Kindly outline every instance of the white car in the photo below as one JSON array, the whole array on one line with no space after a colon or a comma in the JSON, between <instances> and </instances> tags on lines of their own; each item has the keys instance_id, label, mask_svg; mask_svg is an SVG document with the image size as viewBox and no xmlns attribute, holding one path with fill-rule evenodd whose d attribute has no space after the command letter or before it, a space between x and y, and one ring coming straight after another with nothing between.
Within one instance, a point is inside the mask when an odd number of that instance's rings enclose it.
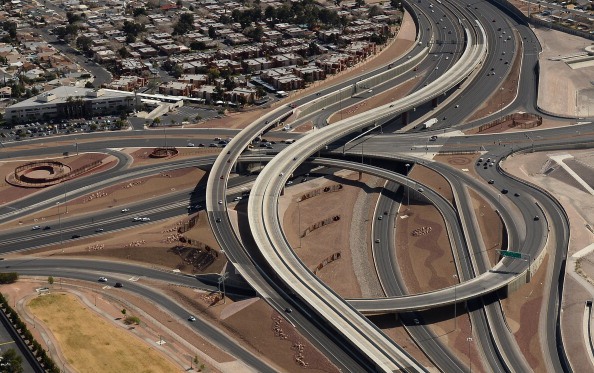
<instances>
[{"instance_id":1,"label":"white car","mask_svg":"<svg viewBox=\"0 0 594 373\"><path fill-rule=\"evenodd\" d=\"M133 220L135 222L141 221L141 218L139 217L134 217Z\"/></svg>"},{"instance_id":2,"label":"white car","mask_svg":"<svg viewBox=\"0 0 594 373\"><path fill-rule=\"evenodd\" d=\"M106 277L101 277L97 280L100 282L106 282L108 281Z\"/></svg>"},{"instance_id":3,"label":"white car","mask_svg":"<svg viewBox=\"0 0 594 373\"><path fill-rule=\"evenodd\" d=\"M123 213L128 212L131 210L129 208L125 208L120 211Z\"/></svg>"},{"instance_id":4,"label":"white car","mask_svg":"<svg viewBox=\"0 0 594 373\"><path fill-rule=\"evenodd\" d=\"M144 222L152 220L148 217L142 217L141 220L142 221Z\"/></svg>"},{"instance_id":5,"label":"white car","mask_svg":"<svg viewBox=\"0 0 594 373\"><path fill-rule=\"evenodd\" d=\"M41 227L37 225L35 226L33 226L31 230L37 230L41 229Z\"/></svg>"},{"instance_id":6,"label":"white car","mask_svg":"<svg viewBox=\"0 0 594 373\"><path fill-rule=\"evenodd\" d=\"M234 202L235 200L236 202L242 200L242 197L240 196L238 196L234 198Z\"/></svg>"},{"instance_id":7,"label":"white car","mask_svg":"<svg viewBox=\"0 0 594 373\"><path fill-rule=\"evenodd\" d=\"M196 146L192 143L188 143L187 146L190 147L194 147Z\"/></svg>"},{"instance_id":8,"label":"white car","mask_svg":"<svg viewBox=\"0 0 594 373\"><path fill-rule=\"evenodd\" d=\"M99 233L104 231L104 229L102 228L98 228L94 230L96 231L95 232Z\"/></svg>"},{"instance_id":9,"label":"white car","mask_svg":"<svg viewBox=\"0 0 594 373\"><path fill-rule=\"evenodd\" d=\"M191 314L188 318L188 321L192 322L196 321L196 318L192 315Z\"/></svg>"}]
</instances>

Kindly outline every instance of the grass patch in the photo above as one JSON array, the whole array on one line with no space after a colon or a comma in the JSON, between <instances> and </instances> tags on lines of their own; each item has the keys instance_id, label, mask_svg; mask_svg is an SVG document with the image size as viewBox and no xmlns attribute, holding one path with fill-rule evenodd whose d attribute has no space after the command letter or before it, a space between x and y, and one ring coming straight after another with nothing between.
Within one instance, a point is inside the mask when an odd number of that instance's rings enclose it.
<instances>
[{"instance_id":1,"label":"grass patch","mask_svg":"<svg viewBox=\"0 0 594 373\"><path fill-rule=\"evenodd\" d=\"M162 355L126 331L112 324L88 309L78 298L69 294L50 294L32 299L29 304L32 313L46 324L58 342L61 350L69 363L79 372L173 372L181 370Z\"/></svg>"}]
</instances>

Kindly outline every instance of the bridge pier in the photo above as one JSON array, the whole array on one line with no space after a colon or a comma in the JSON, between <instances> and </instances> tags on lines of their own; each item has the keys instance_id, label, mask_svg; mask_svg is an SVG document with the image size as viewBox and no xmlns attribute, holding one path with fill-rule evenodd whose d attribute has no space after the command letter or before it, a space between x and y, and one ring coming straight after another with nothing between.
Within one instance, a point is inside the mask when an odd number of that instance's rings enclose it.
<instances>
[{"instance_id":1,"label":"bridge pier","mask_svg":"<svg viewBox=\"0 0 594 373\"><path fill-rule=\"evenodd\" d=\"M432 104L433 108L437 107L439 103L438 98L436 97L432 99Z\"/></svg>"},{"instance_id":2,"label":"bridge pier","mask_svg":"<svg viewBox=\"0 0 594 373\"><path fill-rule=\"evenodd\" d=\"M402 125L404 126L408 124L409 116L408 111L401 113L401 117Z\"/></svg>"}]
</instances>

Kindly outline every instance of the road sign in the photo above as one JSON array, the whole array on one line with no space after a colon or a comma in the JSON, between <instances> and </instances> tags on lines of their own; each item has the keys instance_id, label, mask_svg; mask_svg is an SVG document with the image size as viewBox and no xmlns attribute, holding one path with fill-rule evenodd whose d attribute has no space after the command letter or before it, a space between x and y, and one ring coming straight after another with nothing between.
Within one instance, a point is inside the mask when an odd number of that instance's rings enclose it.
<instances>
[{"instance_id":1,"label":"road sign","mask_svg":"<svg viewBox=\"0 0 594 373\"><path fill-rule=\"evenodd\" d=\"M518 258L521 259L522 257L522 253L505 250L500 250L500 254L503 256L514 258Z\"/></svg>"}]
</instances>

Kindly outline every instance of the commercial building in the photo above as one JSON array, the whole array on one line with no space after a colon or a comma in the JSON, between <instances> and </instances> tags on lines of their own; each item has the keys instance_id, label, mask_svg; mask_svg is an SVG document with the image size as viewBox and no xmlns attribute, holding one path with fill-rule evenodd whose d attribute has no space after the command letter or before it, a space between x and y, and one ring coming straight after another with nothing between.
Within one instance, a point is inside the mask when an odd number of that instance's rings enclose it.
<instances>
[{"instance_id":1,"label":"commercial building","mask_svg":"<svg viewBox=\"0 0 594 373\"><path fill-rule=\"evenodd\" d=\"M41 120L79 118L131 112L137 107L138 99L134 93L105 89L96 89L62 86L13 105L6 108L5 117L6 121L12 123L24 123Z\"/></svg>"}]
</instances>

